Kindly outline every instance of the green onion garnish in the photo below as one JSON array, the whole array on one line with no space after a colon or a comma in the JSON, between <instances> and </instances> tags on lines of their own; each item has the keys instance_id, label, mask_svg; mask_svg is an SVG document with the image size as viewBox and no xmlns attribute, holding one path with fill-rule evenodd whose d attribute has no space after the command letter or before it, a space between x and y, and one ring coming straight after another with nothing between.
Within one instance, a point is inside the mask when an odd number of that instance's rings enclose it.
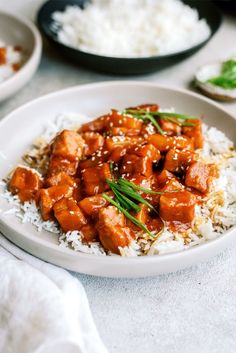
<instances>
[{"instance_id":1,"label":"green onion garnish","mask_svg":"<svg viewBox=\"0 0 236 353\"><path fill-rule=\"evenodd\" d=\"M222 87L226 89L232 89L236 88L236 60L233 59L223 62L220 75L219 76L213 77L207 80L206 82L210 83L217 86Z\"/></svg>"},{"instance_id":2,"label":"green onion garnish","mask_svg":"<svg viewBox=\"0 0 236 353\"><path fill-rule=\"evenodd\" d=\"M113 205L129 219L129 220L140 228L152 238L154 238L154 235L148 230L146 226L139 221L134 217L124 208L118 203L112 199L104 193L101 195L109 202Z\"/></svg>"},{"instance_id":3,"label":"green onion garnish","mask_svg":"<svg viewBox=\"0 0 236 353\"><path fill-rule=\"evenodd\" d=\"M126 109L120 112L118 112L122 115L130 115L134 118L143 120L144 121L149 121L155 126L157 130L161 135L165 135L165 131L163 131L160 125L156 119L161 118L182 126L195 126L195 124L190 122L186 122L185 120L193 120L198 119L197 117L189 115L185 115L176 113L164 112L149 112L145 110Z\"/></svg>"},{"instance_id":4,"label":"green onion garnish","mask_svg":"<svg viewBox=\"0 0 236 353\"><path fill-rule=\"evenodd\" d=\"M121 178L119 178L119 183L120 185L124 185L134 188L132 189L143 191L145 193L156 195L160 195L164 193L162 192L157 192L150 189L144 188L133 183L128 181L128 180Z\"/></svg>"},{"instance_id":5,"label":"green onion garnish","mask_svg":"<svg viewBox=\"0 0 236 353\"><path fill-rule=\"evenodd\" d=\"M117 209L123 213L126 217L143 230L147 233L153 238L153 234L146 228L146 226L139 221L128 212L132 212L136 213L140 211L139 203L143 204L152 210L157 213L155 207L142 197L137 191L138 190L142 191L148 194L160 195L164 192L156 192L150 189L148 189L138 186L131 182L120 177L117 181L106 179L107 183L110 187L115 196L114 200L105 194L103 194L103 197L112 204L117 207Z\"/></svg>"}]
</instances>

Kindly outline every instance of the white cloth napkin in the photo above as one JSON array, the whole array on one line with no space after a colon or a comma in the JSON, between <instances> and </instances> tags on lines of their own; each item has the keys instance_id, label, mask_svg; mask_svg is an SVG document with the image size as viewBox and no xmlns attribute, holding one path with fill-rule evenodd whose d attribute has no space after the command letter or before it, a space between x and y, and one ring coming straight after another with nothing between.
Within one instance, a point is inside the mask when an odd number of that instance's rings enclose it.
<instances>
[{"instance_id":1,"label":"white cloth napkin","mask_svg":"<svg viewBox=\"0 0 236 353\"><path fill-rule=\"evenodd\" d=\"M108 353L100 338L94 323L89 306L86 294L83 287L80 282L66 271L62 269L44 262L26 253L12 244L0 234L0 353Z\"/></svg>"}]
</instances>

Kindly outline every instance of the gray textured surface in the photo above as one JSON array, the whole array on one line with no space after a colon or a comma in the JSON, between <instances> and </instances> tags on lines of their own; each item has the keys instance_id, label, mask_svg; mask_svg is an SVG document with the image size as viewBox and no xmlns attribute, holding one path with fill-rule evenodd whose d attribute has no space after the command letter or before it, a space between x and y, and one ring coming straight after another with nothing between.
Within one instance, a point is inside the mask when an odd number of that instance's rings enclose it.
<instances>
[{"instance_id":1,"label":"gray textured surface","mask_svg":"<svg viewBox=\"0 0 236 353\"><path fill-rule=\"evenodd\" d=\"M111 353L128 353L132 352L141 353L145 352L152 353L156 352L165 353L219 353L223 352L232 353L236 351L236 246L206 263L172 274L160 276L154 278L130 280L119 280L98 278L81 275L76 275L84 285L88 295L94 317L102 337ZM0 118L22 104L34 98L52 91L74 85L98 81L106 81L112 79L127 79L123 77L119 77L104 75L76 67L58 56L49 48L45 46L42 60L39 70L31 82L18 94L6 102L0 105ZM189 88L193 74L200 65L236 52L235 46L231 45L236 39L236 20L228 17L224 21L223 26L207 47L202 50L194 56L171 68L155 74L132 78L135 79L152 81L162 84ZM35 12L43 0L12 0L8 2L0 0L0 8L18 12L34 19ZM221 105L236 115L236 103L228 103Z\"/></svg>"}]
</instances>

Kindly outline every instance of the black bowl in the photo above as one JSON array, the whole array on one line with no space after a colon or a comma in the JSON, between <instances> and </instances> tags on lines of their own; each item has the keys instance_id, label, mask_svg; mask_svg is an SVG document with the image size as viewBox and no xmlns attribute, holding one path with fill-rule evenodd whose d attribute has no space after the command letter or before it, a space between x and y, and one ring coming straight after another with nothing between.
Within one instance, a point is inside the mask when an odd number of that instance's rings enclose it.
<instances>
[{"instance_id":1,"label":"black bowl","mask_svg":"<svg viewBox=\"0 0 236 353\"><path fill-rule=\"evenodd\" d=\"M56 11L64 11L65 7L69 5L75 5L83 7L87 0L62 0L58 1L52 0L45 2L39 11L37 20L40 29L46 37L55 47L59 51L69 59L77 63L91 68L100 71L109 73L130 75L135 74L143 74L153 72L174 64L179 61L195 53L207 43L219 28L222 20L221 14L211 1L200 1L196 0L184 1L183 2L198 10L200 18L205 18L211 30L211 34L209 38L203 42L188 49L172 54L148 57L136 58L124 58L110 57L92 54L75 49L60 43L57 38L57 34L52 30L52 13Z\"/></svg>"}]
</instances>

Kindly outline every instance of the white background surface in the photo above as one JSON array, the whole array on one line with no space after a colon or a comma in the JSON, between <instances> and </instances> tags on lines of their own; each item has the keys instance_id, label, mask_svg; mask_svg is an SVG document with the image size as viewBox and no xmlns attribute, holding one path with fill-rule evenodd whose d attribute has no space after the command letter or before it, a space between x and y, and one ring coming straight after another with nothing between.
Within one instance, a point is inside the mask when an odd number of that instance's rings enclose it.
<instances>
[{"instance_id":1,"label":"white background surface","mask_svg":"<svg viewBox=\"0 0 236 353\"><path fill-rule=\"evenodd\" d=\"M160 276L154 278L133 280L120 280L97 278L81 275L76 275L81 281L86 289L96 323L103 339L111 353L141 353L145 352L152 353L156 352L163 353L220 353L224 352L231 353L236 352L236 247L234 247L206 263L173 274ZM45 45L43 58L39 70L31 82L18 94L6 102L0 105L0 118L4 117L7 113L24 103L43 94L74 85L92 82L128 78L100 74L77 67L60 57ZM161 84L190 88L193 75L197 68L204 63L236 54L236 18L226 17L220 30L206 47L192 57L170 68L154 74L138 77L132 77L132 79L151 81ZM36 11L42 0L0 0L0 8L19 13L33 19ZM236 116L236 103L224 103L224 107Z\"/></svg>"}]
</instances>

